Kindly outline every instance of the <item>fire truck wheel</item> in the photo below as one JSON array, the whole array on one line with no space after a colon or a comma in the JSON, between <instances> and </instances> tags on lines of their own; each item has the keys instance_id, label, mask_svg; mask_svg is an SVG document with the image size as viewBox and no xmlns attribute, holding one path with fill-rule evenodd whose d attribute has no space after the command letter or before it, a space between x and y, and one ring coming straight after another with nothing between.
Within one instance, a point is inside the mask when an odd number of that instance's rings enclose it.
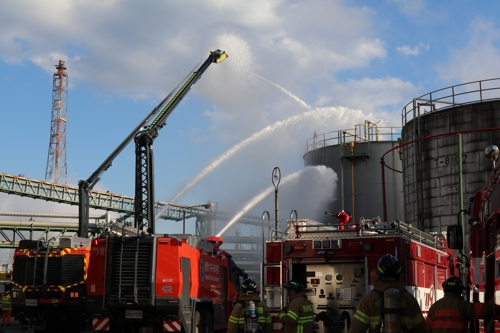
<instances>
[{"instance_id":1,"label":"fire truck wheel","mask_svg":"<svg viewBox=\"0 0 500 333\"><path fill-rule=\"evenodd\" d=\"M197 321L196 329L196 333L211 333L213 330L213 323L211 314L207 311L201 311L199 312L200 316L200 320ZM197 317L198 313L198 311L196 315Z\"/></svg>"}]
</instances>

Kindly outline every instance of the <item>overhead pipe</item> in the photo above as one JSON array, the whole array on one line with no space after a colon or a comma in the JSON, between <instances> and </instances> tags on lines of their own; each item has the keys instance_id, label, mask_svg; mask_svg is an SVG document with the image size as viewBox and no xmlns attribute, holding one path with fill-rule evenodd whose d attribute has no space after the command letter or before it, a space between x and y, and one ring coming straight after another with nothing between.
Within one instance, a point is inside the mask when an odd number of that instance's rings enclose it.
<instances>
[{"instance_id":1,"label":"overhead pipe","mask_svg":"<svg viewBox=\"0 0 500 333\"><path fill-rule=\"evenodd\" d=\"M76 214L56 213L38 213L20 212L0 211L0 216L10 216L27 217L31 217L54 218L71 218L78 219L80 215ZM103 215L93 215L88 218L92 219L107 219L108 214L110 213L107 213Z\"/></svg>"},{"instance_id":2,"label":"overhead pipe","mask_svg":"<svg viewBox=\"0 0 500 333\"><path fill-rule=\"evenodd\" d=\"M350 142L351 154L351 201L352 219L354 222L355 218L355 195L354 176L354 141Z\"/></svg>"}]
</instances>

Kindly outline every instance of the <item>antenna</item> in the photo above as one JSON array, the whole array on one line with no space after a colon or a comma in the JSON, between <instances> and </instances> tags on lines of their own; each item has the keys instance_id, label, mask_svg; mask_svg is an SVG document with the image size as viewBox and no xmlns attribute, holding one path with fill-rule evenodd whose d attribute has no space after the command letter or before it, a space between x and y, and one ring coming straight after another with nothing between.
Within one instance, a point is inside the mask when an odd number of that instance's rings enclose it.
<instances>
[{"instance_id":1,"label":"antenna","mask_svg":"<svg viewBox=\"0 0 500 333\"><path fill-rule=\"evenodd\" d=\"M67 106L68 78L64 61L59 59L59 64L55 66L57 70L53 76L52 106L51 125L50 140L47 160L45 180L57 183L67 183L66 141Z\"/></svg>"}]
</instances>

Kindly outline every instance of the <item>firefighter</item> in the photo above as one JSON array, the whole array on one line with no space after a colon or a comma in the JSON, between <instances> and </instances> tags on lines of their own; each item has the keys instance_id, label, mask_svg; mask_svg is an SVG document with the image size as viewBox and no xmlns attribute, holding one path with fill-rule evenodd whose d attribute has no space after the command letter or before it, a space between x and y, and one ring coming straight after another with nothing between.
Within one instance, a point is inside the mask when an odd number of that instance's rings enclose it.
<instances>
[{"instance_id":1,"label":"firefighter","mask_svg":"<svg viewBox=\"0 0 500 333\"><path fill-rule=\"evenodd\" d=\"M302 285L296 280L292 279L285 284L284 287L287 291L289 302L287 306L279 313L279 318L283 325L283 333L312 333L314 324L314 316L311 302L306 299Z\"/></svg>"},{"instance_id":2,"label":"firefighter","mask_svg":"<svg viewBox=\"0 0 500 333\"><path fill-rule=\"evenodd\" d=\"M4 326L10 326L10 322L12 313L12 308L10 300L10 296L6 294L4 294L1 299L2 309L2 321L1 325Z\"/></svg>"},{"instance_id":3,"label":"firefighter","mask_svg":"<svg viewBox=\"0 0 500 333\"><path fill-rule=\"evenodd\" d=\"M463 299L462 292L466 290L461 279L455 276L451 276L442 284L445 295L430 307L426 320L427 332L431 333L462 332L468 332L468 322L475 319L486 318L492 316L493 304L493 297L484 308L483 303L471 303Z\"/></svg>"},{"instance_id":4,"label":"firefighter","mask_svg":"<svg viewBox=\"0 0 500 333\"><path fill-rule=\"evenodd\" d=\"M350 213L346 212L343 210L333 215L334 217L339 219L339 224L342 226L339 226L339 230L344 230L344 228L343 224L346 224L350 222L351 218L351 217Z\"/></svg>"},{"instance_id":5,"label":"firefighter","mask_svg":"<svg viewBox=\"0 0 500 333\"><path fill-rule=\"evenodd\" d=\"M241 292L239 298L239 302L234 305L229 320L227 333L262 333L272 333L272 319L268 307L260 298L257 292L257 285L252 279L245 279L241 286Z\"/></svg>"},{"instance_id":6,"label":"firefighter","mask_svg":"<svg viewBox=\"0 0 500 333\"><path fill-rule=\"evenodd\" d=\"M374 289L364 296L361 301L358 308L353 317L352 323L348 333L358 333L365 332L368 327L370 333L377 332L390 326L388 322L382 322L385 314L387 318L395 317L401 320L400 326L404 332L425 332L426 327L423 315L417 301L414 296L407 292L401 278L401 265L397 258L390 254L386 254L379 259L377 266L377 275L374 284ZM384 314L384 294L389 288L392 291L398 290L397 296L400 296L400 309L391 309ZM397 315L392 317L391 314Z\"/></svg>"}]
</instances>

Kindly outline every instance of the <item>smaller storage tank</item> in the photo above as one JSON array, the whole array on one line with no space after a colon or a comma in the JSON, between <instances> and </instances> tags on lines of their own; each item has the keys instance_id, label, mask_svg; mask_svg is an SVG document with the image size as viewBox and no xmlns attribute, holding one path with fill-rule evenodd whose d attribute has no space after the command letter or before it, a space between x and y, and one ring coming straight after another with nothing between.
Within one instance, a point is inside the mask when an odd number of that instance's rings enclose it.
<instances>
[{"instance_id":1,"label":"smaller storage tank","mask_svg":"<svg viewBox=\"0 0 500 333\"><path fill-rule=\"evenodd\" d=\"M375 123L367 120L364 124L355 125L354 128L339 130L318 135L308 140L306 147L306 152L303 157L305 166L311 166L324 165L334 170L340 180L332 190L335 200L329 207L325 207L325 211L334 214L342 210L349 212L353 221L358 221L362 218L384 220L384 188L382 178L381 157L390 150L397 146L401 128L397 127L380 127ZM402 175L402 165L399 152L395 150L388 153L385 157L385 162L391 169L385 168L385 201L387 220L391 221L403 218ZM326 214L323 223L338 223L337 219Z\"/></svg>"}]
</instances>

